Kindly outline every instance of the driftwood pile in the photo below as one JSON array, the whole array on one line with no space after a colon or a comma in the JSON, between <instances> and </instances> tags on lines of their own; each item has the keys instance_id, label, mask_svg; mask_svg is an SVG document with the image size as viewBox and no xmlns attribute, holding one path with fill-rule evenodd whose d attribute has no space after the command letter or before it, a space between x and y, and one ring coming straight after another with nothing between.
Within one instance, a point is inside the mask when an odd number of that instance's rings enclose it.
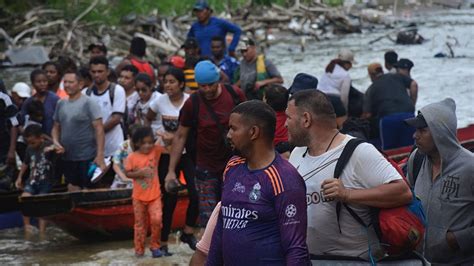
<instances>
[{"instance_id":1,"label":"driftwood pile","mask_svg":"<svg viewBox=\"0 0 474 266\"><path fill-rule=\"evenodd\" d=\"M37 45L46 47L50 58L55 58L60 55L68 55L82 63L88 59L87 48L89 44L100 41L106 44L111 56L123 56L127 54L130 41L134 36L142 37L148 42L150 60L154 61L159 60L160 55L177 53L186 36L188 30L195 19L191 14L183 16L169 17L161 17L157 15L144 16L131 14L124 17L120 26L109 26L96 22L88 22L82 19L100 3L96 0L76 18L66 18L63 11L38 7L23 15L5 16L0 21L0 42L5 41L5 48L23 47ZM252 35L263 42L271 43L279 40L281 36L288 36L297 35L318 40L331 37L338 34L361 32L362 27L368 23L372 26L376 24L385 27L387 23L384 19L385 13L381 11L362 9L349 11L342 8L332 8L316 3L309 5L302 5L297 0L295 5L288 8L276 5L270 7L254 6L249 5L230 12L215 15L230 20L239 25L246 34Z\"/></svg>"}]
</instances>

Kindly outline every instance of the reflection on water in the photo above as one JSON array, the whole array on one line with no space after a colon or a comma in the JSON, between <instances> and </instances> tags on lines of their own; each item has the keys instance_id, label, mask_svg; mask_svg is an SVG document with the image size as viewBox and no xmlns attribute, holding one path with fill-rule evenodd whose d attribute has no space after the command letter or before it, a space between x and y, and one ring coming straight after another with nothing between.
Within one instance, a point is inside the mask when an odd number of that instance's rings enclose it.
<instances>
[{"instance_id":1,"label":"reflection on water","mask_svg":"<svg viewBox=\"0 0 474 266\"><path fill-rule=\"evenodd\" d=\"M152 258L150 252L146 253L144 258L135 258L132 240L89 243L82 242L67 234L53 226L48 226L45 240L40 238L38 232L35 232L30 240L24 240L24 232L22 228L7 229L0 231L0 264L38 264L43 265L47 264L104 265L187 265L193 252L186 243L177 243L177 234L170 235L169 251L175 254L169 257L156 258Z\"/></svg>"}]
</instances>

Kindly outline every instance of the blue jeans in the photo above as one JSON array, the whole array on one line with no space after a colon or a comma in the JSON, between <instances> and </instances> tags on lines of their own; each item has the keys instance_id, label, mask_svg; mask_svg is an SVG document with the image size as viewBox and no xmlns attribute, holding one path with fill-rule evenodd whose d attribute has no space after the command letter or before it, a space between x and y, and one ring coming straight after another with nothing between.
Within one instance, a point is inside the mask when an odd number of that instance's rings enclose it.
<instances>
[{"instance_id":1,"label":"blue jeans","mask_svg":"<svg viewBox=\"0 0 474 266\"><path fill-rule=\"evenodd\" d=\"M52 184L48 181L43 179L38 181L30 182L27 183L24 188L24 192L30 193L32 195L45 194L49 193L52 189Z\"/></svg>"}]
</instances>

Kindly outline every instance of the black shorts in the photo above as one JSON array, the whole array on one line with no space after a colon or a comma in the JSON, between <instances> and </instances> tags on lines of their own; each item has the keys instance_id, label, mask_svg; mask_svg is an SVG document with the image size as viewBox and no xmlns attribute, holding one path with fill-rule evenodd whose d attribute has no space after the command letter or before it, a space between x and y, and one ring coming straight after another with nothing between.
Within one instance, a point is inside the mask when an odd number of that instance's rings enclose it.
<instances>
[{"instance_id":1,"label":"black shorts","mask_svg":"<svg viewBox=\"0 0 474 266\"><path fill-rule=\"evenodd\" d=\"M63 173L66 179L66 183L81 187L81 188L90 187L91 185L90 178L88 175L88 171L93 159L88 160L80 161L62 161L62 167Z\"/></svg>"},{"instance_id":2,"label":"black shorts","mask_svg":"<svg viewBox=\"0 0 474 266\"><path fill-rule=\"evenodd\" d=\"M336 114L336 117L341 117L346 115L347 113L345 108L341 100L339 95L331 95L327 94L327 96L332 104Z\"/></svg>"}]
</instances>

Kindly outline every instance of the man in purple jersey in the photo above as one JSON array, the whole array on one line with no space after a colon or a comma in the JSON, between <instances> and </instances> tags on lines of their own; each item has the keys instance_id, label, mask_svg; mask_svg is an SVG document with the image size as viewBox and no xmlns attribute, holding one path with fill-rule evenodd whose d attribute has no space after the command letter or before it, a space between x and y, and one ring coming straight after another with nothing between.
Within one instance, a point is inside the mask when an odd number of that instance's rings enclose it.
<instances>
[{"instance_id":1,"label":"man in purple jersey","mask_svg":"<svg viewBox=\"0 0 474 266\"><path fill-rule=\"evenodd\" d=\"M224 177L222 195L222 206L212 240L206 265L306 265L310 264L306 241L307 219L306 206L305 185L303 180L296 170L274 150L273 141L276 123L276 116L271 107L260 101L255 100L242 103L233 109L230 116L228 137L234 151L241 156L234 156L228 163L224 172Z\"/></svg>"}]
</instances>

